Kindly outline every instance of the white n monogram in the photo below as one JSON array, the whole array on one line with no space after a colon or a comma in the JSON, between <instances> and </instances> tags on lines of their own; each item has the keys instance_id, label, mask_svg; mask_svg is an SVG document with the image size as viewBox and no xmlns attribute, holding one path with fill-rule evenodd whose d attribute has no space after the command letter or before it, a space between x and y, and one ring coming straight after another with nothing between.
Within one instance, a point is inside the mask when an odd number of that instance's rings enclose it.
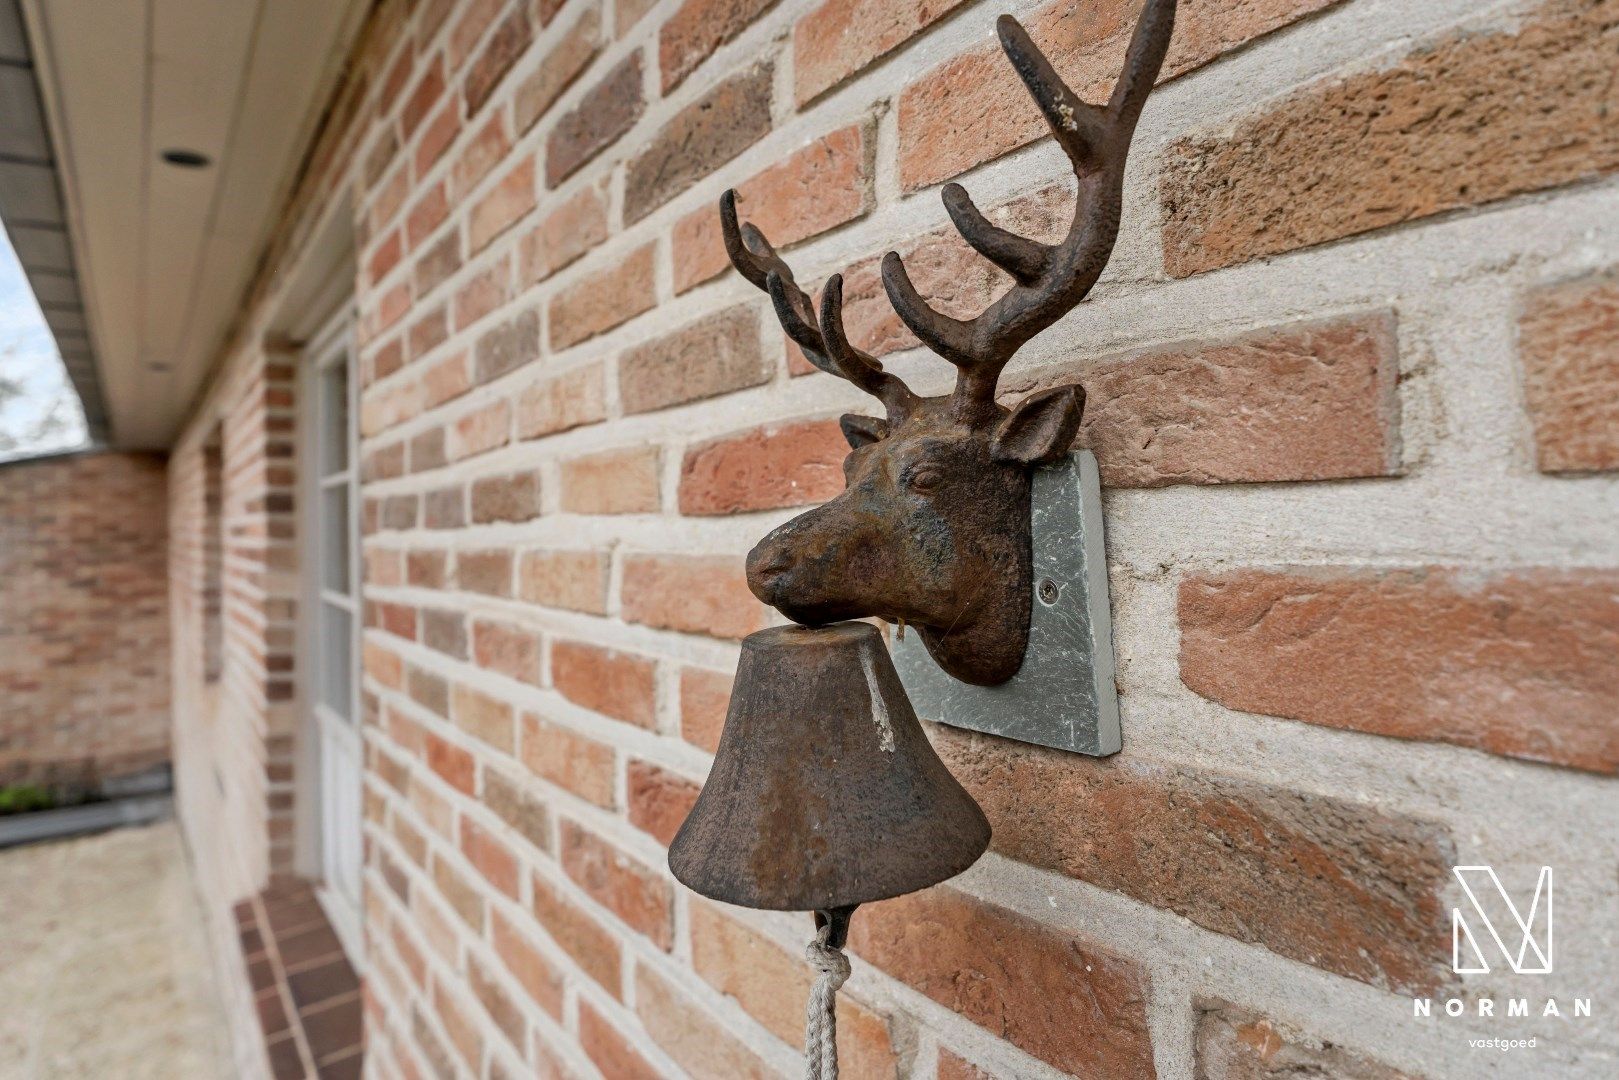
<instances>
[{"instance_id":1,"label":"white n monogram","mask_svg":"<svg viewBox=\"0 0 1619 1080\"><path fill-rule=\"evenodd\" d=\"M1509 895L1493 867L1486 865L1453 867L1453 871L1471 907L1471 914L1465 918L1461 908L1453 908L1453 970L1459 974L1483 974L1491 970L1474 930L1475 926L1485 931L1515 974L1546 974L1552 972L1553 926L1553 872L1550 866L1542 866L1534 893L1526 912L1522 912ZM1502 905L1516 926L1516 953L1508 946L1485 907L1486 900L1498 907ZM1537 941L1537 928L1543 931Z\"/></svg>"}]
</instances>

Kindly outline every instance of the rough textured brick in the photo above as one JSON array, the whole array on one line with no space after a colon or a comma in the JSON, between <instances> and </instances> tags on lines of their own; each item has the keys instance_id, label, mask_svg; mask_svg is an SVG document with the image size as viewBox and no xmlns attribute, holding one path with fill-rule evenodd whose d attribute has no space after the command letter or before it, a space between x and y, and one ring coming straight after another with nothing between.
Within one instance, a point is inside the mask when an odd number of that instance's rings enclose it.
<instances>
[{"instance_id":1,"label":"rough textured brick","mask_svg":"<svg viewBox=\"0 0 1619 1080\"><path fill-rule=\"evenodd\" d=\"M469 212L467 229L469 253L476 254L517 221L534 209L536 202L534 158L525 158L509 170L474 204Z\"/></svg>"},{"instance_id":2,"label":"rough textured brick","mask_svg":"<svg viewBox=\"0 0 1619 1080\"><path fill-rule=\"evenodd\" d=\"M406 217L406 229L411 251L415 250L447 219L449 207L445 184L441 182L432 186L413 203Z\"/></svg>"},{"instance_id":3,"label":"rough textured brick","mask_svg":"<svg viewBox=\"0 0 1619 1080\"><path fill-rule=\"evenodd\" d=\"M741 924L706 902L691 903L692 966L713 988L736 999L743 1009L784 1042L797 1047L804 1043L804 1008L813 980L813 972L799 955L788 953L769 939ZM837 998L837 1036L840 1076L873 1080L895 1080L897 1063L887 1023L843 993Z\"/></svg>"},{"instance_id":4,"label":"rough textured brick","mask_svg":"<svg viewBox=\"0 0 1619 1080\"><path fill-rule=\"evenodd\" d=\"M461 817L461 850L473 867L499 891L514 899L518 896L519 872L515 856L499 841L466 817Z\"/></svg>"},{"instance_id":5,"label":"rough textured brick","mask_svg":"<svg viewBox=\"0 0 1619 1080\"><path fill-rule=\"evenodd\" d=\"M563 461L560 466L561 508L566 512L588 514L656 513L660 507L659 452L655 446L623 450L614 450Z\"/></svg>"},{"instance_id":6,"label":"rough textured brick","mask_svg":"<svg viewBox=\"0 0 1619 1080\"><path fill-rule=\"evenodd\" d=\"M1320 480L1393 474L1399 470L1398 364L1392 316L1373 314L1317 323L1274 327L1215 342L1180 345L1049 369L1007 379L1002 389L1014 394L1077 381L1086 389L1084 420L1077 443L1096 453L1104 484L1113 487L1151 487L1181 483L1237 483Z\"/></svg>"},{"instance_id":7,"label":"rough textured brick","mask_svg":"<svg viewBox=\"0 0 1619 1080\"><path fill-rule=\"evenodd\" d=\"M446 102L425 126L415 152L414 166L417 177L424 176L449 148L460 134L461 122L459 103L452 100ZM407 231L413 231L420 227L416 217L418 208L424 208L425 200L419 200L407 217ZM443 193L442 185L434 189L441 197Z\"/></svg>"},{"instance_id":8,"label":"rough textured brick","mask_svg":"<svg viewBox=\"0 0 1619 1080\"><path fill-rule=\"evenodd\" d=\"M764 609L748 590L740 558L719 556L633 555L625 558L623 576L623 617L627 620L665 629L739 639L764 626Z\"/></svg>"},{"instance_id":9,"label":"rough textured brick","mask_svg":"<svg viewBox=\"0 0 1619 1080\"><path fill-rule=\"evenodd\" d=\"M1049 130L998 44L986 44L941 64L905 89L899 101L899 167L901 183L907 191L937 183L1049 134ZM1123 63L1124 52L1141 5L1134 0L1115 0L1083 5L1054 0L1026 22L1030 35L1081 99L1105 102ZM1205 0L1181 5L1174 36L1159 79L1164 81L1203 65L1245 43L1331 5L1335 0Z\"/></svg>"},{"instance_id":10,"label":"rough textured brick","mask_svg":"<svg viewBox=\"0 0 1619 1080\"><path fill-rule=\"evenodd\" d=\"M757 308L744 304L708 315L675 331L625 351L619 362L620 401L626 413L645 413L760 384L768 380L770 371L761 349Z\"/></svg>"},{"instance_id":11,"label":"rough textured brick","mask_svg":"<svg viewBox=\"0 0 1619 1080\"><path fill-rule=\"evenodd\" d=\"M446 553L438 550L412 550L406 554L406 569L407 583L413 586L436 589L443 588L447 579L446 571L447 563Z\"/></svg>"},{"instance_id":12,"label":"rough textured brick","mask_svg":"<svg viewBox=\"0 0 1619 1080\"><path fill-rule=\"evenodd\" d=\"M535 70L520 85L514 96L514 108L517 130L526 131L548 111L557 99L589 64L598 52L600 35L600 19L597 9L591 8L578 18L564 36L557 42Z\"/></svg>"},{"instance_id":13,"label":"rough textured brick","mask_svg":"<svg viewBox=\"0 0 1619 1080\"><path fill-rule=\"evenodd\" d=\"M450 30L446 50L450 71L458 71L471 56L485 33L494 22L505 5L504 0L466 0L455 5L456 19Z\"/></svg>"},{"instance_id":14,"label":"rough textured brick","mask_svg":"<svg viewBox=\"0 0 1619 1080\"><path fill-rule=\"evenodd\" d=\"M518 58L525 51L532 40L533 28L523 5L514 5L489 37L466 73L463 91L468 116L475 115L488 100Z\"/></svg>"},{"instance_id":15,"label":"rough textured brick","mask_svg":"<svg viewBox=\"0 0 1619 1080\"><path fill-rule=\"evenodd\" d=\"M532 880L532 909L538 921L562 949L569 954L588 975L616 997L622 997L620 970L620 945L614 936L556 888L539 877Z\"/></svg>"},{"instance_id":16,"label":"rough textured brick","mask_svg":"<svg viewBox=\"0 0 1619 1080\"><path fill-rule=\"evenodd\" d=\"M473 482L470 490L471 520L475 523L528 521L540 513L540 486L538 474L533 472L521 472L502 476L482 478Z\"/></svg>"},{"instance_id":17,"label":"rough textured brick","mask_svg":"<svg viewBox=\"0 0 1619 1080\"><path fill-rule=\"evenodd\" d=\"M538 358L539 354L539 318L536 310L527 310L480 335L477 340L474 353L476 382L482 384L510 372Z\"/></svg>"},{"instance_id":18,"label":"rough textured brick","mask_svg":"<svg viewBox=\"0 0 1619 1080\"><path fill-rule=\"evenodd\" d=\"M1160 188L1164 211L1164 262L1169 274L1182 276L1310 246L1449 211L1610 173L1619 166L1619 130L1610 120L1619 103L1619 84L1612 79L1612 41L1618 17L1611 2L1548 0L1526 17L1484 30L1463 30L1429 41L1400 60L1308 87L1219 134L1189 137L1170 147Z\"/></svg>"},{"instance_id":19,"label":"rough textured brick","mask_svg":"<svg viewBox=\"0 0 1619 1080\"><path fill-rule=\"evenodd\" d=\"M1195 1030L1195 1080L1284 1080L1295 1077L1331 1077L1335 1080L1416 1080L1410 1075L1329 1042L1273 1024L1269 1019L1246 1009L1222 1002L1200 1002Z\"/></svg>"},{"instance_id":20,"label":"rough textured brick","mask_svg":"<svg viewBox=\"0 0 1619 1080\"><path fill-rule=\"evenodd\" d=\"M665 845L669 844L695 803L700 788L699 784L648 762L633 758L627 764L627 810L631 823L652 835Z\"/></svg>"},{"instance_id":21,"label":"rough textured brick","mask_svg":"<svg viewBox=\"0 0 1619 1080\"><path fill-rule=\"evenodd\" d=\"M718 1024L705 1009L673 987L643 964L637 964L635 970L635 1008L643 1026L657 1044L696 1080L769 1080L779 1075L753 1052Z\"/></svg>"},{"instance_id":22,"label":"rough textured brick","mask_svg":"<svg viewBox=\"0 0 1619 1080\"><path fill-rule=\"evenodd\" d=\"M467 391L470 387L467 355L462 352L435 363L422 373L422 388L425 406L431 408L454 399Z\"/></svg>"},{"instance_id":23,"label":"rough textured brick","mask_svg":"<svg viewBox=\"0 0 1619 1080\"><path fill-rule=\"evenodd\" d=\"M659 1080L659 1074L630 1044L626 1037L585 999L581 997L579 1003L579 1041L585 1052L605 1077L611 1077L617 1080Z\"/></svg>"},{"instance_id":24,"label":"rough textured brick","mask_svg":"<svg viewBox=\"0 0 1619 1080\"><path fill-rule=\"evenodd\" d=\"M655 663L649 658L578 642L555 641L551 653L552 681L558 692L577 705L644 728L652 728L655 718Z\"/></svg>"},{"instance_id":25,"label":"rough textured brick","mask_svg":"<svg viewBox=\"0 0 1619 1080\"><path fill-rule=\"evenodd\" d=\"M429 768L449 784L465 794L471 794L475 786L476 763L470 752L428 732L426 739L426 758Z\"/></svg>"},{"instance_id":26,"label":"rough textured brick","mask_svg":"<svg viewBox=\"0 0 1619 1080\"><path fill-rule=\"evenodd\" d=\"M519 276L525 284L534 284L546 279L604 241L608 234L606 193L596 185L581 189L550 212L524 236L519 246Z\"/></svg>"},{"instance_id":27,"label":"rough textured brick","mask_svg":"<svg viewBox=\"0 0 1619 1080\"><path fill-rule=\"evenodd\" d=\"M655 303L655 245L647 244L605 268L579 281L553 296L549 306L548 331L551 348L560 350L607 331L650 309Z\"/></svg>"},{"instance_id":28,"label":"rough textured brick","mask_svg":"<svg viewBox=\"0 0 1619 1080\"><path fill-rule=\"evenodd\" d=\"M773 0L686 0L665 23L660 32L658 50L662 92L667 95L718 48L736 36L770 6Z\"/></svg>"},{"instance_id":29,"label":"rough textured brick","mask_svg":"<svg viewBox=\"0 0 1619 1080\"><path fill-rule=\"evenodd\" d=\"M682 669L680 676L680 716L682 737L687 741L710 752L716 751L727 713L732 687L732 677L729 673L689 667Z\"/></svg>"},{"instance_id":30,"label":"rough textured brick","mask_svg":"<svg viewBox=\"0 0 1619 1080\"><path fill-rule=\"evenodd\" d=\"M795 23L793 38L795 93L797 103L801 106L904 43L960 5L961 0L906 0L879 4L853 0L826 0Z\"/></svg>"},{"instance_id":31,"label":"rough textured brick","mask_svg":"<svg viewBox=\"0 0 1619 1080\"><path fill-rule=\"evenodd\" d=\"M1428 992L1450 978L1445 892L1456 849L1443 825L1381 811L1374 806L1212 773L1115 756L1078 771L1069 755L996 738L934 727L935 744L951 770L985 810L994 831L991 847L1004 856L1071 876L1180 914L1198 925L1335 973L1398 992ZM1021 797L1029 791L1042 792L1037 801Z\"/></svg>"},{"instance_id":32,"label":"rough textured brick","mask_svg":"<svg viewBox=\"0 0 1619 1080\"><path fill-rule=\"evenodd\" d=\"M1526 570L1490 573L1456 569L1366 570L1326 568L1299 572L1248 570L1189 578L1180 585L1181 676L1189 688L1233 708L1397 737L1444 741L1505 755L1608 773L1619 772L1619 575L1611 570Z\"/></svg>"},{"instance_id":33,"label":"rough textured brick","mask_svg":"<svg viewBox=\"0 0 1619 1080\"><path fill-rule=\"evenodd\" d=\"M464 330L505 305L511 298L508 284L510 277L510 259L503 256L464 282L456 291L453 307L456 331Z\"/></svg>"},{"instance_id":34,"label":"rough textured brick","mask_svg":"<svg viewBox=\"0 0 1619 1080\"><path fill-rule=\"evenodd\" d=\"M449 332L447 309L443 304L429 311L411 324L407 333L408 353L412 361L419 359L447 340Z\"/></svg>"},{"instance_id":35,"label":"rough textured brick","mask_svg":"<svg viewBox=\"0 0 1619 1080\"><path fill-rule=\"evenodd\" d=\"M856 124L831 132L736 187L739 216L762 230L780 250L861 216L871 205L871 170L868 158L870 141L864 124ZM677 222L672 240L676 292L684 291L718 274L729 265L724 249L717 208L711 204L693 211Z\"/></svg>"},{"instance_id":36,"label":"rough textured brick","mask_svg":"<svg viewBox=\"0 0 1619 1080\"><path fill-rule=\"evenodd\" d=\"M991 1073L976 1066L947 1049L940 1047L936 1071L936 1080L997 1080Z\"/></svg>"},{"instance_id":37,"label":"rough textured brick","mask_svg":"<svg viewBox=\"0 0 1619 1080\"><path fill-rule=\"evenodd\" d=\"M459 659L465 659L467 655L468 640L464 615L459 611L425 608L421 612L421 642L430 648Z\"/></svg>"},{"instance_id":38,"label":"rough textured brick","mask_svg":"<svg viewBox=\"0 0 1619 1080\"><path fill-rule=\"evenodd\" d=\"M425 493L422 498L424 527L431 529L446 529L459 527L465 523L464 493L462 487L450 486Z\"/></svg>"},{"instance_id":39,"label":"rough textured brick","mask_svg":"<svg viewBox=\"0 0 1619 1080\"><path fill-rule=\"evenodd\" d=\"M486 768L483 777L483 801L490 810L514 829L538 850L548 852L552 850L549 812L544 802L525 789L522 781L493 768Z\"/></svg>"},{"instance_id":40,"label":"rough textured brick","mask_svg":"<svg viewBox=\"0 0 1619 1080\"><path fill-rule=\"evenodd\" d=\"M603 420L606 416L604 371L600 364L589 364L531 384L522 391L517 400L517 432L520 439L539 438Z\"/></svg>"},{"instance_id":41,"label":"rough textured brick","mask_svg":"<svg viewBox=\"0 0 1619 1080\"><path fill-rule=\"evenodd\" d=\"M632 127L644 109L640 52L635 52L624 60L585 95L573 109L559 119L546 141L546 178L548 187L554 187L609 146Z\"/></svg>"},{"instance_id":42,"label":"rough textured brick","mask_svg":"<svg viewBox=\"0 0 1619 1080\"><path fill-rule=\"evenodd\" d=\"M518 597L528 602L598 615L606 613L609 565L604 553L592 551L540 550L523 553L518 570Z\"/></svg>"},{"instance_id":43,"label":"rough textured brick","mask_svg":"<svg viewBox=\"0 0 1619 1080\"><path fill-rule=\"evenodd\" d=\"M459 152L452 171L452 199L455 204L459 204L470 197L473 190L491 171L507 159L511 149L511 138L507 129L504 112L498 110L491 113L489 119Z\"/></svg>"},{"instance_id":44,"label":"rough textured brick","mask_svg":"<svg viewBox=\"0 0 1619 1080\"><path fill-rule=\"evenodd\" d=\"M1613 361L1619 354L1619 278L1604 276L1540 288L1527 296L1519 328L1519 345L1524 374L1526 404L1534 428L1537 466L1545 472L1605 471L1619 469L1619 365Z\"/></svg>"},{"instance_id":45,"label":"rough textured brick","mask_svg":"<svg viewBox=\"0 0 1619 1080\"><path fill-rule=\"evenodd\" d=\"M388 272L401 261L404 251L404 244L401 232L397 229L392 231L373 250L366 264L366 281L373 286L387 276Z\"/></svg>"},{"instance_id":46,"label":"rough textured brick","mask_svg":"<svg viewBox=\"0 0 1619 1080\"><path fill-rule=\"evenodd\" d=\"M471 652L474 662L481 667L536 686L540 681L541 637L539 632L506 622L476 617L472 622L471 641Z\"/></svg>"},{"instance_id":47,"label":"rough textured brick","mask_svg":"<svg viewBox=\"0 0 1619 1080\"><path fill-rule=\"evenodd\" d=\"M769 425L706 442L688 449L682 464L679 492L679 512L690 515L727 514L803 505L825 501L843 490L842 462L849 449L836 420L821 420Z\"/></svg>"},{"instance_id":48,"label":"rough textured brick","mask_svg":"<svg viewBox=\"0 0 1619 1080\"><path fill-rule=\"evenodd\" d=\"M440 100L445 90L444 67L441 56L435 53L406 99L400 115L401 126L406 139L411 138L432 109Z\"/></svg>"},{"instance_id":49,"label":"rough textured brick","mask_svg":"<svg viewBox=\"0 0 1619 1080\"><path fill-rule=\"evenodd\" d=\"M611 747L530 714L524 714L520 757L524 764L537 775L595 804L610 808L615 804L614 753Z\"/></svg>"},{"instance_id":50,"label":"rough textured brick","mask_svg":"<svg viewBox=\"0 0 1619 1080\"><path fill-rule=\"evenodd\" d=\"M624 216L626 224L636 222L730 160L768 133L771 127L771 92L774 69L769 63L757 64L717 84L666 122L643 151L630 162L625 175Z\"/></svg>"},{"instance_id":51,"label":"rough textured brick","mask_svg":"<svg viewBox=\"0 0 1619 1080\"><path fill-rule=\"evenodd\" d=\"M409 470L413 474L441 467L447 463L445 428L437 427L421 433L411 438L409 444Z\"/></svg>"},{"instance_id":52,"label":"rough textured brick","mask_svg":"<svg viewBox=\"0 0 1619 1080\"><path fill-rule=\"evenodd\" d=\"M450 460L457 461L481 454L505 445L509 441L511 424L510 407L506 401L497 399L484 406L459 416L449 427L444 450Z\"/></svg>"},{"instance_id":53,"label":"rough textured brick","mask_svg":"<svg viewBox=\"0 0 1619 1080\"><path fill-rule=\"evenodd\" d=\"M455 581L458 588L467 591L496 596L510 596L512 589L513 554L508 550L501 548L462 551L457 554L455 562Z\"/></svg>"},{"instance_id":54,"label":"rough textured brick","mask_svg":"<svg viewBox=\"0 0 1619 1080\"><path fill-rule=\"evenodd\" d=\"M571 821L562 821L560 828L560 860L565 871L588 895L661 948L669 950L673 937L672 891L662 876L636 862L604 839Z\"/></svg>"},{"instance_id":55,"label":"rough textured brick","mask_svg":"<svg viewBox=\"0 0 1619 1080\"><path fill-rule=\"evenodd\" d=\"M475 738L508 754L515 751L515 719L513 709L506 703L462 684L455 684L451 699L451 718L458 728Z\"/></svg>"},{"instance_id":56,"label":"rough textured brick","mask_svg":"<svg viewBox=\"0 0 1619 1080\"><path fill-rule=\"evenodd\" d=\"M863 958L1009 1042L1064 1071L1084 1076L1154 1077L1155 1069L1146 1018L1147 976L1136 964L1071 934L1044 927L1023 916L940 886L920 893L868 906L851 926L851 947Z\"/></svg>"},{"instance_id":57,"label":"rough textured brick","mask_svg":"<svg viewBox=\"0 0 1619 1080\"><path fill-rule=\"evenodd\" d=\"M484 898L480 890L469 881L441 855L435 854L432 859L432 876L435 887L454 912L469 926L481 934L486 907Z\"/></svg>"},{"instance_id":58,"label":"rough textured brick","mask_svg":"<svg viewBox=\"0 0 1619 1080\"><path fill-rule=\"evenodd\" d=\"M520 929L497 911L491 921L495 951L508 970L522 986L532 1000L553 1017L560 1018L562 1014L563 994L563 977L529 940Z\"/></svg>"}]
</instances>

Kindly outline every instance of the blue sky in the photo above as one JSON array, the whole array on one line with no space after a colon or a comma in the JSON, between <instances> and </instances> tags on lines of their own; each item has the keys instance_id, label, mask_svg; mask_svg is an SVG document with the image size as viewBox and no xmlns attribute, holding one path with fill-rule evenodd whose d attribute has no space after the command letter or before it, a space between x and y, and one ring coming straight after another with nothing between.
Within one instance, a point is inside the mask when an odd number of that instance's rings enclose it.
<instances>
[{"instance_id":1,"label":"blue sky","mask_svg":"<svg viewBox=\"0 0 1619 1080\"><path fill-rule=\"evenodd\" d=\"M0 460L70 449L86 442L82 410L57 353L52 335L45 323L8 238L0 228L0 384ZM7 389L17 389L21 393L8 394Z\"/></svg>"}]
</instances>

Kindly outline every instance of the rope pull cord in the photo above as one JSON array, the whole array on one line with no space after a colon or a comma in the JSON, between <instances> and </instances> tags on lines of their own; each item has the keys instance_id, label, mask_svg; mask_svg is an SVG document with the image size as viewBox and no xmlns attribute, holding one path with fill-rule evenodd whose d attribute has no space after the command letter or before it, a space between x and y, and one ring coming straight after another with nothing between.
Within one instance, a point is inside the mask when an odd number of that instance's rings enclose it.
<instances>
[{"instance_id":1,"label":"rope pull cord","mask_svg":"<svg viewBox=\"0 0 1619 1080\"><path fill-rule=\"evenodd\" d=\"M856 906L815 911L816 936L806 948L806 959L818 973L807 1000L804 1055L806 1080L838 1080L836 1030L836 992L850 976L850 962L842 950L846 942L849 923Z\"/></svg>"}]
</instances>

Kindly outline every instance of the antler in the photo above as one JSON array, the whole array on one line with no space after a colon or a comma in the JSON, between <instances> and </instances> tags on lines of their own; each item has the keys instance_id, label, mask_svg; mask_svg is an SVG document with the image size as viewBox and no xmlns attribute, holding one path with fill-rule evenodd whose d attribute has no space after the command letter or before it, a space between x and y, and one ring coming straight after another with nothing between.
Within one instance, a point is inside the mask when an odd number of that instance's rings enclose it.
<instances>
[{"instance_id":1,"label":"antler","mask_svg":"<svg viewBox=\"0 0 1619 1080\"><path fill-rule=\"evenodd\" d=\"M878 360L849 343L842 321L842 277L835 274L824 287L818 316L808 295L797 285L792 272L760 230L750 224L739 224L735 190L728 190L721 196L720 211L725 246L731 261L744 278L770 294L779 323L815 367L846 380L883 401L890 422L899 422L918 400L898 377L885 371Z\"/></svg>"},{"instance_id":2,"label":"antler","mask_svg":"<svg viewBox=\"0 0 1619 1080\"><path fill-rule=\"evenodd\" d=\"M976 251L1014 277L1015 284L977 318L963 322L930 308L915 289L897 252L888 252L882 264L882 279L896 313L925 344L959 368L951 406L959 419L974 424L993 420L996 388L1000 372L1021 346L1084 299L1108 262L1119 229L1125 161L1136 123L1161 66L1173 29L1176 0L1147 0L1128 49L1124 69L1105 108L1085 103L1073 93L1015 19L1003 14L996 24L1002 47L1043 114L1058 144L1065 150L1080 181L1072 228L1062 242L1051 247L991 225L958 183L943 188L943 200L956 229Z\"/></svg>"}]
</instances>

